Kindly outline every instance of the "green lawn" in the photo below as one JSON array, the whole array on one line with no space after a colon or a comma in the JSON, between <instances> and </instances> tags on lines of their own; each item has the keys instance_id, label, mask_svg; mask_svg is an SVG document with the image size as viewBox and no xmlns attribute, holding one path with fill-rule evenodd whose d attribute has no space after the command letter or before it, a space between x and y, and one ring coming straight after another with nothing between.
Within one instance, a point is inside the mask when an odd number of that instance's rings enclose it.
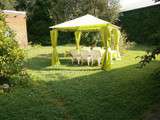
<instances>
[{"instance_id":1,"label":"green lawn","mask_svg":"<svg viewBox=\"0 0 160 120\"><path fill-rule=\"evenodd\" d=\"M109 72L102 71L99 67L92 67L72 65L70 59L62 57L65 50L69 49L73 49L73 47L64 47L60 46L58 48L61 58L62 65L52 67L50 63L52 47L32 47L27 50L27 57L28 61L26 65L28 73L33 77L32 85L29 87L15 87L10 94L3 95L5 94L0 95L0 120L141 120L143 117L153 105L159 102L160 96L160 80L153 80L150 76L155 69L160 66L159 61L155 61L148 65L143 69L136 69L138 61L134 58L137 56L143 55L145 47L140 46L126 52L121 61L113 61L113 69Z\"/></svg>"}]
</instances>

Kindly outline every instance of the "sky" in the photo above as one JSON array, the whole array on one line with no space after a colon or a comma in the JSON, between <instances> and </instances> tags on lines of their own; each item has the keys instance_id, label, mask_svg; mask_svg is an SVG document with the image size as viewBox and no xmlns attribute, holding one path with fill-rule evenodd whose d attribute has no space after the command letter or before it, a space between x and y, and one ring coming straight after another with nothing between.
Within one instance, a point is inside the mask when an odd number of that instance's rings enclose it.
<instances>
[{"instance_id":1,"label":"sky","mask_svg":"<svg viewBox=\"0 0 160 120\"><path fill-rule=\"evenodd\" d=\"M122 11L125 10L129 10L143 7L149 6L155 4L154 1L152 0L120 0L120 3L122 7ZM156 3L156 4L160 4L160 2Z\"/></svg>"}]
</instances>

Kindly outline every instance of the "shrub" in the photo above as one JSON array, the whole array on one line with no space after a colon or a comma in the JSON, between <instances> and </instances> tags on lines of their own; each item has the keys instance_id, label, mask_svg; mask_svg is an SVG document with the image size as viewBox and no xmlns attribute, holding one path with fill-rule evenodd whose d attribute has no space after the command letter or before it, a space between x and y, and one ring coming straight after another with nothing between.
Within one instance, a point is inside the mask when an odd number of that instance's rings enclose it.
<instances>
[{"instance_id":1,"label":"shrub","mask_svg":"<svg viewBox=\"0 0 160 120\"><path fill-rule=\"evenodd\" d=\"M136 57L141 59L139 63L140 64L140 68L143 68L144 67L152 61L156 59L159 54L160 56L160 47L158 47L156 48L151 51L147 51L147 52L148 53L143 56L138 56ZM158 68L154 71L152 75L153 79L157 80L158 78L159 80L160 74L160 67Z\"/></svg>"},{"instance_id":2,"label":"shrub","mask_svg":"<svg viewBox=\"0 0 160 120\"><path fill-rule=\"evenodd\" d=\"M160 67L155 70L153 72L151 77L155 80L159 80L160 76Z\"/></svg>"},{"instance_id":3,"label":"shrub","mask_svg":"<svg viewBox=\"0 0 160 120\"><path fill-rule=\"evenodd\" d=\"M23 68L24 54L22 50L19 47L17 43L14 38L15 34L13 32L6 24L4 20L5 20L5 16L2 14L0 14L0 85L7 82L8 84L9 80L12 76L13 75L17 74L21 72Z\"/></svg>"},{"instance_id":4,"label":"shrub","mask_svg":"<svg viewBox=\"0 0 160 120\"><path fill-rule=\"evenodd\" d=\"M81 43L82 45L91 46L94 44L98 45L96 46L101 46L101 40L100 33L96 32L83 32L81 39Z\"/></svg>"},{"instance_id":5,"label":"shrub","mask_svg":"<svg viewBox=\"0 0 160 120\"><path fill-rule=\"evenodd\" d=\"M31 79L32 81L32 76L26 72L25 68L23 71L22 71L18 74L12 76L12 81L10 81L10 85L11 84L14 86L18 86L19 85L23 87L27 87L31 85L32 83Z\"/></svg>"},{"instance_id":6,"label":"shrub","mask_svg":"<svg viewBox=\"0 0 160 120\"><path fill-rule=\"evenodd\" d=\"M151 51L150 50L146 52L148 53L147 54L143 56L138 56L136 57L141 59L139 63L140 63L140 66L141 68L145 66L152 61L155 60L158 55L160 55L160 47L158 47L156 48Z\"/></svg>"},{"instance_id":7,"label":"shrub","mask_svg":"<svg viewBox=\"0 0 160 120\"><path fill-rule=\"evenodd\" d=\"M96 32L85 32L82 34L81 43L83 45L91 46L96 44L98 46L102 46L102 42L101 38L100 33ZM124 51L125 50L131 47L133 43L128 42L127 40L128 38L126 32L122 31L120 40L119 44L120 48L120 52L123 53ZM114 49L114 38L111 42L111 48Z\"/></svg>"},{"instance_id":8,"label":"shrub","mask_svg":"<svg viewBox=\"0 0 160 120\"><path fill-rule=\"evenodd\" d=\"M127 35L123 30L121 33L121 37L119 43L119 47L121 55L122 54L124 54L125 50L128 48L127 43ZM113 42L114 42L114 41L113 40Z\"/></svg>"}]
</instances>

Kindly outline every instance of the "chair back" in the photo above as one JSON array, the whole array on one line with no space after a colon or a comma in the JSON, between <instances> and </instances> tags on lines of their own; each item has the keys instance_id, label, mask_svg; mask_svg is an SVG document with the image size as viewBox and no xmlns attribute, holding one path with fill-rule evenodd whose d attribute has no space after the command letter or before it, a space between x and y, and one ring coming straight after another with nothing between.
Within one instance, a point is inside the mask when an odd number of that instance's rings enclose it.
<instances>
[{"instance_id":1,"label":"chair back","mask_svg":"<svg viewBox=\"0 0 160 120\"><path fill-rule=\"evenodd\" d=\"M92 59L97 59L103 57L101 55L101 51L99 50L93 50L92 49L91 54Z\"/></svg>"},{"instance_id":2,"label":"chair back","mask_svg":"<svg viewBox=\"0 0 160 120\"><path fill-rule=\"evenodd\" d=\"M76 50L71 50L70 53L73 58L75 58L80 57L80 53Z\"/></svg>"},{"instance_id":3,"label":"chair back","mask_svg":"<svg viewBox=\"0 0 160 120\"><path fill-rule=\"evenodd\" d=\"M81 53L81 57L82 59L86 59L91 56L91 55L90 51L86 50L81 50L80 53Z\"/></svg>"}]
</instances>

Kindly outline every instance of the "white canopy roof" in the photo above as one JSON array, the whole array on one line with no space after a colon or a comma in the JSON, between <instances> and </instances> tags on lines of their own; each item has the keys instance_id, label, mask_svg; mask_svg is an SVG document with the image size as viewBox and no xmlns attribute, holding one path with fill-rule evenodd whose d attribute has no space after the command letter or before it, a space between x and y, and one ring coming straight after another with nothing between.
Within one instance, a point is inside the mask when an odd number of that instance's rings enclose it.
<instances>
[{"instance_id":1,"label":"white canopy roof","mask_svg":"<svg viewBox=\"0 0 160 120\"><path fill-rule=\"evenodd\" d=\"M106 24L110 24L110 23L95 17L91 15L87 14L87 15L81 17L68 21L65 22L51 27L49 28L63 28L68 27L66 28L70 27L74 27L85 26L90 26L99 25L103 24L101 25Z\"/></svg>"}]
</instances>

